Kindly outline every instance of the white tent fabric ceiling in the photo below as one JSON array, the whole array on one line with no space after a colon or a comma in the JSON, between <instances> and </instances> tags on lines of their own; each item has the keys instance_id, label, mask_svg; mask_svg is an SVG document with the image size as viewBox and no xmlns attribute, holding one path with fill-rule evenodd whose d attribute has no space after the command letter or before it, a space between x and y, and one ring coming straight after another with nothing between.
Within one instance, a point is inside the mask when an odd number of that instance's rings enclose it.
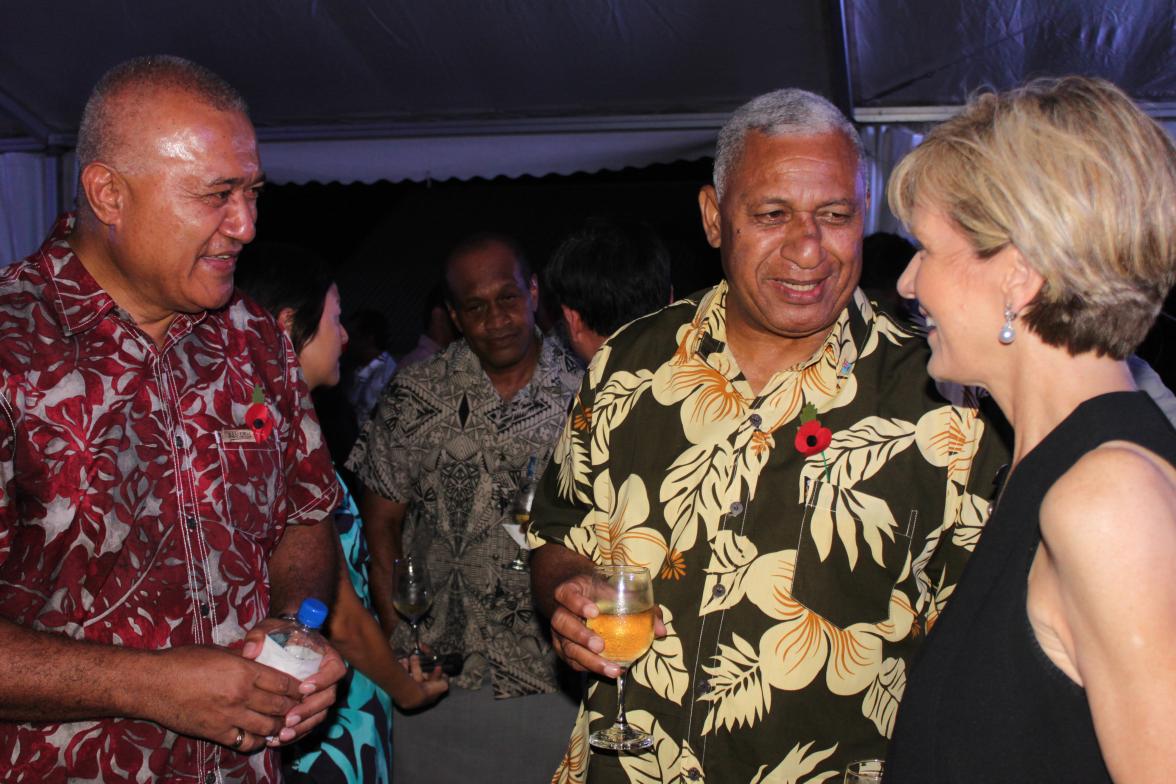
<instances>
[{"instance_id":1,"label":"white tent fabric ceiling","mask_svg":"<svg viewBox=\"0 0 1176 784\"><path fill-rule=\"evenodd\" d=\"M1162 112L1176 105L1176 11L1171 0L989 0L981 3L935 0L581 0L440 0L424 3L401 0L205 0L196 4L129 0L119 3L0 0L0 151L57 152L71 148L82 103L93 81L105 68L132 55L168 51L202 61L240 88L250 102L271 178L282 181L445 178L612 168L707 155L724 114L750 96L783 85L798 85L827 95L864 119L920 117L916 109L957 105L979 85L1009 86L1035 74L1076 72L1104 74Z\"/></svg>"}]
</instances>

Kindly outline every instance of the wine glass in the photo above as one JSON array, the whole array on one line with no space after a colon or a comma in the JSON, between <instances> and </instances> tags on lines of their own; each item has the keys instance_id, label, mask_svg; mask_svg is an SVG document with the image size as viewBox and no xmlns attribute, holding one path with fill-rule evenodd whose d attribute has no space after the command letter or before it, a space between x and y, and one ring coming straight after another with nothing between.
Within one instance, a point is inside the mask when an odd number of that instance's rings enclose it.
<instances>
[{"instance_id":1,"label":"wine glass","mask_svg":"<svg viewBox=\"0 0 1176 784\"><path fill-rule=\"evenodd\" d=\"M409 555L394 561L394 587L393 604L398 613L406 619L413 630L414 646L409 656L416 657L424 664L431 662L433 657L421 649L419 627L420 620L428 612L433 600L432 588L424 558L420 556Z\"/></svg>"},{"instance_id":2,"label":"wine glass","mask_svg":"<svg viewBox=\"0 0 1176 784\"><path fill-rule=\"evenodd\" d=\"M875 759L853 762L847 767L844 780L845 784L878 784L882 781L883 761Z\"/></svg>"},{"instance_id":3,"label":"wine glass","mask_svg":"<svg viewBox=\"0 0 1176 784\"><path fill-rule=\"evenodd\" d=\"M526 558L529 548L526 543L526 536L530 521L531 510L537 486L538 479L536 475L537 457L531 456L527 468L513 499L511 509L512 523L504 524L508 532L519 546L514 559L503 567L506 569L521 572L528 570Z\"/></svg>"},{"instance_id":4,"label":"wine glass","mask_svg":"<svg viewBox=\"0 0 1176 784\"><path fill-rule=\"evenodd\" d=\"M621 668L617 681L617 718L610 728L592 733L588 741L594 747L619 751L630 751L648 748L654 744L652 736L629 725L626 719L624 705L625 674L632 663L648 651L652 643L655 612L650 572L645 568L627 565L598 565L593 576L591 597L600 611L599 616L587 620L587 626L605 641L601 656Z\"/></svg>"}]
</instances>

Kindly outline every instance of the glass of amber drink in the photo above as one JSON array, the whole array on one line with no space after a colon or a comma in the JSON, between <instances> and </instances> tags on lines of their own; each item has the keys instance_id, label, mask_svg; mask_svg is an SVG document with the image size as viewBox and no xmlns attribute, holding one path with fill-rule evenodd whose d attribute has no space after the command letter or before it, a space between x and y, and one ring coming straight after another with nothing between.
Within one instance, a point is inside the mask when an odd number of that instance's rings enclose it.
<instances>
[{"instance_id":1,"label":"glass of amber drink","mask_svg":"<svg viewBox=\"0 0 1176 784\"><path fill-rule=\"evenodd\" d=\"M647 733L630 726L626 719L624 705L624 677L632 663L648 651L653 641L654 607L651 576L647 568L627 565L598 565L593 580L593 598L600 612L598 616L587 620L587 626L604 640L605 646L601 656L622 668L617 680L617 715L615 723L609 728L592 733L588 741L594 747L618 751L630 751L650 748L654 739Z\"/></svg>"}]
</instances>

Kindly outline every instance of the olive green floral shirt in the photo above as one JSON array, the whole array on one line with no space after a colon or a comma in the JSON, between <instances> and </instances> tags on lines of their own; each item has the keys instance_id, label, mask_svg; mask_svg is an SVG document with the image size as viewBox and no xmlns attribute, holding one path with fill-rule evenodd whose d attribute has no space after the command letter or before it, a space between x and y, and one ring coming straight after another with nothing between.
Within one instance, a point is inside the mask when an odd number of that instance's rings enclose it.
<instances>
[{"instance_id":1,"label":"olive green floral shirt","mask_svg":"<svg viewBox=\"0 0 1176 784\"><path fill-rule=\"evenodd\" d=\"M625 328L608 341L589 367L535 501L532 544L555 542L597 561L648 565L669 634L631 667L626 686L628 720L655 736L655 746L645 753L590 753L587 734L613 721L616 688L612 680L593 680L555 782L839 782L849 761L883 756L912 657L946 601L981 530L1002 446L991 447L973 397L960 391L950 403L926 376L926 342L874 308L859 290L820 349L805 363L777 372L757 397L725 345L725 282L695 301L682 301Z\"/></svg>"}]
</instances>

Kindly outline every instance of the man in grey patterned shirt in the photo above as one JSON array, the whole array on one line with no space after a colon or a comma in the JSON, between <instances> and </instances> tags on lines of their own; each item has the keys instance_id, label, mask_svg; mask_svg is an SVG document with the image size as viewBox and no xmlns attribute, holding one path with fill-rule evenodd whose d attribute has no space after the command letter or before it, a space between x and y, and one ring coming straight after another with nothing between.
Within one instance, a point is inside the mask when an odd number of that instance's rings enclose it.
<instances>
[{"instance_id":1,"label":"man in grey patterned shirt","mask_svg":"<svg viewBox=\"0 0 1176 784\"><path fill-rule=\"evenodd\" d=\"M465 337L428 360L404 369L390 382L347 464L366 486L361 511L372 554L371 590L382 620L398 645L410 641L392 606L391 560L404 552L426 556L436 598L422 626L422 638L435 652L464 654L464 672L452 680L451 695L426 712L394 722L394 779L408 781L538 781L546 779L561 757L576 704L559 690L555 659L539 614L533 610L528 574L506 568L519 550L502 525L510 521L511 499L532 456L542 471L581 376L577 360L554 339L543 339L533 323L538 301L537 283L513 240L484 234L461 242L446 262L447 307Z\"/></svg>"}]
</instances>

